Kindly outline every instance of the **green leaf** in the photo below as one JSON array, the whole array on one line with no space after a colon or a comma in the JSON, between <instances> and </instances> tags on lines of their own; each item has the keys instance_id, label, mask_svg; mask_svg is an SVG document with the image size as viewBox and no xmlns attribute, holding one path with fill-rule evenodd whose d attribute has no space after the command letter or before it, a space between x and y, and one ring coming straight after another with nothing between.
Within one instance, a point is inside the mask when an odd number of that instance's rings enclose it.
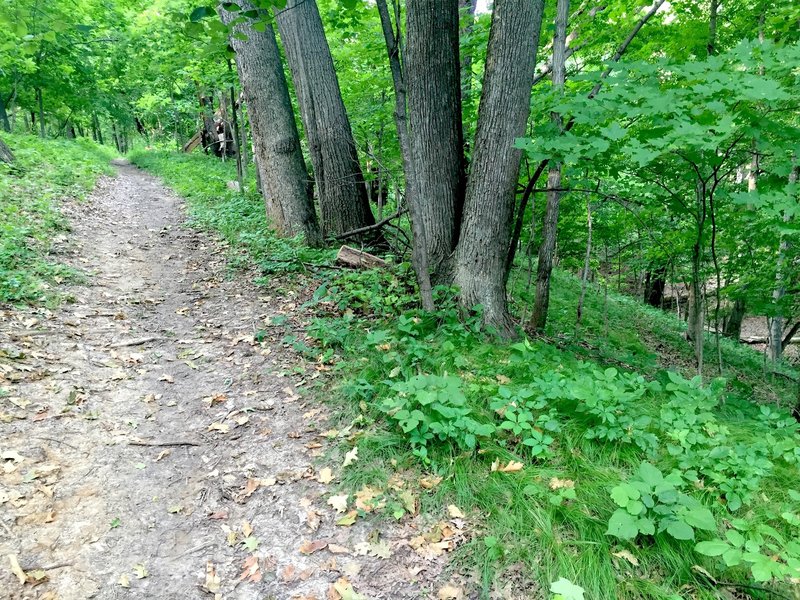
<instances>
[{"instance_id":1,"label":"green leaf","mask_svg":"<svg viewBox=\"0 0 800 600\"><path fill-rule=\"evenodd\" d=\"M682 521L671 521L665 530L673 537L679 540L689 540L694 539L694 531L690 525Z\"/></svg>"},{"instance_id":2,"label":"green leaf","mask_svg":"<svg viewBox=\"0 0 800 600\"><path fill-rule=\"evenodd\" d=\"M626 540L630 540L635 538L639 531L637 524L637 520L624 509L617 509L610 518L606 534L614 536Z\"/></svg>"},{"instance_id":3,"label":"green leaf","mask_svg":"<svg viewBox=\"0 0 800 600\"><path fill-rule=\"evenodd\" d=\"M663 482L664 478L661 471L653 465L647 462L643 462L640 466L639 471L640 478L652 488L654 488Z\"/></svg>"},{"instance_id":4,"label":"green leaf","mask_svg":"<svg viewBox=\"0 0 800 600\"><path fill-rule=\"evenodd\" d=\"M640 492L635 488L625 481L619 485L614 487L611 491L611 497L618 506L622 507L626 507L630 500L638 500L640 497Z\"/></svg>"},{"instance_id":5,"label":"green leaf","mask_svg":"<svg viewBox=\"0 0 800 600\"><path fill-rule=\"evenodd\" d=\"M751 572L755 580L759 582L764 582L772 580L773 565L772 561L767 557L762 557L762 559L756 562L751 565Z\"/></svg>"},{"instance_id":6,"label":"green leaf","mask_svg":"<svg viewBox=\"0 0 800 600\"><path fill-rule=\"evenodd\" d=\"M685 512L682 517L686 523L696 528L711 531L716 531L717 527L713 514L707 508L695 508Z\"/></svg>"},{"instance_id":7,"label":"green leaf","mask_svg":"<svg viewBox=\"0 0 800 600\"><path fill-rule=\"evenodd\" d=\"M584 596L585 590L581 587L562 577L551 584L550 591L551 593L556 594L563 600L584 600Z\"/></svg>"},{"instance_id":8,"label":"green leaf","mask_svg":"<svg viewBox=\"0 0 800 600\"><path fill-rule=\"evenodd\" d=\"M731 548L725 552L722 556L726 566L731 567L739 565L742 561L743 556L741 550L736 548Z\"/></svg>"},{"instance_id":9,"label":"green leaf","mask_svg":"<svg viewBox=\"0 0 800 600\"><path fill-rule=\"evenodd\" d=\"M695 551L703 555L713 557L722 555L731 548L727 542L719 539L714 540L698 542L695 546Z\"/></svg>"},{"instance_id":10,"label":"green leaf","mask_svg":"<svg viewBox=\"0 0 800 600\"><path fill-rule=\"evenodd\" d=\"M216 11L211 7L206 6L202 6L194 9L190 15L190 21L194 22L198 22L207 17L216 16Z\"/></svg>"}]
</instances>

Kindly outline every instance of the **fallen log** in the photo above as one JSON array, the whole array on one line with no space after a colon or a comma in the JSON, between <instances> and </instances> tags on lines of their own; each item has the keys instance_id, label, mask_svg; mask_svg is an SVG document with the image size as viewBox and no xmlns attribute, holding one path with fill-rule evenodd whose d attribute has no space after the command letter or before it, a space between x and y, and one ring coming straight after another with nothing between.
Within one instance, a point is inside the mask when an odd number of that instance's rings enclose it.
<instances>
[{"instance_id":1,"label":"fallen log","mask_svg":"<svg viewBox=\"0 0 800 600\"><path fill-rule=\"evenodd\" d=\"M389 264L384 260L378 257L363 251L358 250L349 246L343 245L337 254L336 262L352 268L365 268L385 267Z\"/></svg>"},{"instance_id":2,"label":"fallen log","mask_svg":"<svg viewBox=\"0 0 800 600\"><path fill-rule=\"evenodd\" d=\"M202 139L202 130L200 130L184 145L182 151L186 153L190 153L201 143Z\"/></svg>"}]
</instances>

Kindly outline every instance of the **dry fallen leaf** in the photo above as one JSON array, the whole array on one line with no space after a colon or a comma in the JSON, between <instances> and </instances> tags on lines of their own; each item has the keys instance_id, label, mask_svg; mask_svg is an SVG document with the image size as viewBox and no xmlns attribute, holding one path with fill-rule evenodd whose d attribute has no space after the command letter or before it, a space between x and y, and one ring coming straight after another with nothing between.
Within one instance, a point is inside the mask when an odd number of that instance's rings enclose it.
<instances>
[{"instance_id":1,"label":"dry fallen leaf","mask_svg":"<svg viewBox=\"0 0 800 600\"><path fill-rule=\"evenodd\" d=\"M449 516L452 518L457 518L461 519L465 518L464 513L455 505L452 504L447 507Z\"/></svg>"},{"instance_id":2,"label":"dry fallen leaf","mask_svg":"<svg viewBox=\"0 0 800 600\"><path fill-rule=\"evenodd\" d=\"M321 523L321 517L320 513L313 509L307 511L306 519L306 523L309 528L312 532L317 530Z\"/></svg>"},{"instance_id":3,"label":"dry fallen leaf","mask_svg":"<svg viewBox=\"0 0 800 600\"><path fill-rule=\"evenodd\" d=\"M612 555L624 559L634 566L639 566L639 562L637 558L631 553L627 550L624 549L617 552L613 552Z\"/></svg>"},{"instance_id":4,"label":"dry fallen leaf","mask_svg":"<svg viewBox=\"0 0 800 600\"><path fill-rule=\"evenodd\" d=\"M208 426L208 431L219 431L220 433L227 434L230 430L230 426L223 423L215 422Z\"/></svg>"},{"instance_id":5,"label":"dry fallen leaf","mask_svg":"<svg viewBox=\"0 0 800 600\"><path fill-rule=\"evenodd\" d=\"M221 582L220 578L217 574L215 565L209 561L206 568L206 577L204 585L202 586L204 590L210 593L218 593L221 587Z\"/></svg>"},{"instance_id":6,"label":"dry fallen leaf","mask_svg":"<svg viewBox=\"0 0 800 600\"><path fill-rule=\"evenodd\" d=\"M20 584L24 584L27 580L27 576L20 566L17 557L13 554L8 554L7 558L10 564L12 573L19 579Z\"/></svg>"},{"instance_id":7,"label":"dry fallen leaf","mask_svg":"<svg viewBox=\"0 0 800 600\"><path fill-rule=\"evenodd\" d=\"M358 459L358 448L356 445L352 450L346 453L344 461L342 467L344 468L350 465Z\"/></svg>"},{"instance_id":8,"label":"dry fallen leaf","mask_svg":"<svg viewBox=\"0 0 800 600\"><path fill-rule=\"evenodd\" d=\"M140 579L146 578L149 574L146 568L143 564L137 564L133 566L134 574Z\"/></svg>"},{"instance_id":9,"label":"dry fallen leaf","mask_svg":"<svg viewBox=\"0 0 800 600\"><path fill-rule=\"evenodd\" d=\"M171 455L171 451L170 449L166 449L161 451L155 459L154 462L158 462L167 456Z\"/></svg>"},{"instance_id":10,"label":"dry fallen leaf","mask_svg":"<svg viewBox=\"0 0 800 600\"><path fill-rule=\"evenodd\" d=\"M496 379L499 383L503 385L507 385L511 383L511 379L501 374L497 374L499 375L496 375Z\"/></svg>"},{"instance_id":11,"label":"dry fallen leaf","mask_svg":"<svg viewBox=\"0 0 800 600\"><path fill-rule=\"evenodd\" d=\"M439 485L442 481L442 477L436 476L431 475L431 476L422 477L419 481L420 485L425 489L432 489Z\"/></svg>"},{"instance_id":12,"label":"dry fallen leaf","mask_svg":"<svg viewBox=\"0 0 800 600\"><path fill-rule=\"evenodd\" d=\"M121 574L118 580L118 583L121 587L126 588L130 588L130 580L128 575L126 574Z\"/></svg>"},{"instance_id":13,"label":"dry fallen leaf","mask_svg":"<svg viewBox=\"0 0 800 600\"><path fill-rule=\"evenodd\" d=\"M442 587L439 591L437 596L439 600L462 600L464 597L464 593L462 589L458 587L449 584Z\"/></svg>"},{"instance_id":14,"label":"dry fallen leaf","mask_svg":"<svg viewBox=\"0 0 800 600\"><path fill-rule=\"evenodd\" d=\"M351 510L345 515L336 520L336 525L341 526L351 526L356 522L358 514L358 510Z\"/></svg>"},{"instance_id":15,"label":"dry fallen leaf","mask_svg":"<svg viewBox=\"0 0 800 600\"><path fill-rule=\"evenodd\" d=\"M350 583L346 578L342 577L335 582L332 586L332 590L338 595L338 599L333 595L334 600L366 600L364 596L357 594ZM330 592L328 597L331 597Z\"/></svg>"},{"instance_id":16,"label":"dry fallen leaf","mask_svg":"<svg viewBox=\"0 0 800 600\"><path fill-rule=\"evenodd\" d=\"M560 479L556 477L550 478L549 485L550 489L555 491L561 489L573 489L575 486L575 481L568 479Z\"/></svg>"},{"instance_id":17,"label":"dry fallen leaf","mask_svg":"<svg viewBox=\"0 0 800 600\"><path fill-rule=\"evenodd\" d=\"M349 554L350 550L343 546L336 544L330 543L327 548L331 553L338 554Z\"/></svg>"},{"instance_id":18,"label":"dry fallen leaf","mask_svg":"<svg viewBox=\"0 0 800 600\"><path fill-rule=\"evenodd\" d=\"M262 575L258 561L258 557L251 555L245 559L242 572L239 577L239 581L247 580L255 583L261 581Z\"/></svg>"},{"instance_id":19,"label":"dry fallen leaf","mask_svg":"<svg viewBox=\"0 0 800 600\"><path fill-rule=\"evenodd\" d=\"M326 484L330 483L334 479L333 474L331 469L326 467L321 469L318 474L317 480L321 483Z\"/></svg>"},{"instance_id":20,"label":"dry fallen leaf","mask_svg":"<svg viewBox=\"0 0 800 600\"><path fill-rule=\"evenodd\" d=\"M248 521L243 521L241 528L242 532L245 537L249 537L253 532L253 529L251 525Z\"/></svg>"},{"instance_id":21,"label":"dry fallen leaf","mask_svg":"<svg viewBox=\"0 0 800 600\"><path fill-rule=\"evenodd\" d=\"M498 459L492 463L491 468L491 472L516 472L521 471L524 467L523 463L511 460L507 464L503 465Z\"/></svg>"},{"instance_id":22,"label":"dry fallen leaf","mask_svg":"<svg viewBox=\"0 0 800 600\"><path fill-rule=\"evenodd\" d=\"M307 555L312 554L327 547L328 545L328 540L322 539L317 540L304 542L299 548L299 551L303 554Z\"/></svg>"},{"instance_id":23,"label":"dry fallen leaf","mask_svg":"<svg viewBox=\"0 0 800 600\"><path fill-rule=\"evenodd\" d=\"M337 512L342 513L347 510L347 503L348 497L345 493L345 495L336 495L332 496L328 499L327 503L333 507Z\"/></svg>"}]
</instances>

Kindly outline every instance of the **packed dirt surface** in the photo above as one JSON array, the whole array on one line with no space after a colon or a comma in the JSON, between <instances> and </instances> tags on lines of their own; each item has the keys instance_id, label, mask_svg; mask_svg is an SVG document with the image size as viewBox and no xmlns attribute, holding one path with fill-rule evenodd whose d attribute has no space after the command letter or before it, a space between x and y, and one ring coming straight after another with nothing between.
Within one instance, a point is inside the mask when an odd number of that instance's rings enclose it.
<instances>
[{"instance_id":1,"label":"packed dirt surface","mask_svg":"<svg viewBox=\"0 0 800 600\"><path fill-rule=\"evenodd\" d=\"M325 368L304 361L280 342L289 329L302 335L300 301L287 287L256 288L247 272L231 273L226 264L224 243L186 226L182 202L152 177L127 164L119 164L117 177L103 179L87 202L65 208L74 229L56 244L63 261L88 274L83 283L64 287L71 300L53 309L0 307L0 594L1 598L80 599L250 599L461 598L462 579L446 590L443 552L463 542L461 518L438 523L438 538L419 536L437 526L419 516L399 522L360 513L354 524L335 522L353 514L354 500L336 489L344 455L326 454L336 433L326 421L325 408L306 393ZM272 327L279 316L284 326Z\"/></svg>"}]
</instances>

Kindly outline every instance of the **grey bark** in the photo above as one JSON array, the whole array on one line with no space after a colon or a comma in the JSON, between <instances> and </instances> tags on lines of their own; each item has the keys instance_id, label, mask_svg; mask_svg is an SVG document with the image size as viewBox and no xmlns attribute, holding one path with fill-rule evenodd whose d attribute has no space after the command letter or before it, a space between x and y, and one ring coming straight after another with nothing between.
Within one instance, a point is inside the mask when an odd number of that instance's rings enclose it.
<instances>
[{"instance_id":1,"label":"grey bark","mask_svg":"<svg viewBox=\"0 0 800 600\"><path fill-rule=\"evenodd\" d=\"M460 288L460 302L467 308L482 304L484 323L506 338L516 334L507 307L505 261L510 235L511 221L521 154L514 146L515 139L524 134L530 108L530 99L543 11L543 0L496 0L493 11L475 141L467 187L462 228L456 254L455 282Z\"/></svg>"},{"instance_id":2,"label":"grey bark","mask_svg":"<svg viewBox=\"0 0 800 600\"><path fill-rule=\"evenodd\" d=\"M778 307L778 311L772 319L770 323L769 342L768 353L771 360L778 361L782 357L784 344L783 339L784 316L780 304L786 293L786 255L789 249L789 242L786 236L782 235L779 242L779 250L776 268L776 284L773 293L773 301ZM796 185L798 178L798 168L796 165L790 172L789 180L790 186ZM783 219L784 223L788 223L791 218L788 212L784 212Z\"/></svg>"},{"instance_id":3,"label":"grey bark","mask_svg":"<svg viewBox=\"0 0 800 600\"><path fill-rule=\"evenodd\" d=\"M550 284L557 238L558 217L561 191L562 165L551 161L548 175L546 211L542 231L542 241L539 249L534 309L530 323L533 328L540 331L545 328L549 306ZM553 47L552 70L552 86L559 94L563 92L566 74L566 33L569 14L569 0L557 0ZM561 115L554 112L551 117L560 131L563 125Z\"/></svg>"},{"instance_id":4,"label":"grey bark","mask_svg":"<svg viewBox=\"0 0 800 600\"><path fill-rule=\"evenodd\" d=\"M44 114L42 90L37 87L35 91L36 92L36 96L38 108L38 114L40 130L40 137L45 139L46 134Z\"/></svg>"},{"instance_id":5,"label":"grey bark","mask_svg":"<svg viewBox=\"0 0 800 600\"><path fill-rule=\"evenodd\" d=\"M7 114L5 101L1 92L0 95L0 122L3 128L7 132L11 132L11 126Z\"/></svg>"},{"instance_id":6,"label":"grey bark","mask_svg":"<svg viewBox=\"0 0 800 600\"><path fill-rule=\"evenodd\" d=\"M401 60L402 50L400 27L400 12L398 3L394 4L395 10L396 32L393 28L386 0L375 0L380 17L395 91L395 119L403 163L406 186L406 198L410 213L413 237L412 252L412 260L419 287L422 306L426 310L434 310L434 306L427 254L426 231L424 221L420 215L417 203L418 195L413 192L416 185L415 168L408 132L406 88ZM396 189L395 197L399 196Z\"/></svg>"},{"instance_id":7,"label":"grey bark","mask_svg":"<svg viewBox=\"0 0 800 600\"><path fill-rule=\"evenodd\" d=\"M10 148L0 138L0 161L5 163L10 164L14 162L15 158Z\"/></svg>"},{"instance_id":8,"label":"grey bark","mask_svg":"<svg viewBox=\"0 0 800 600\"><path fill-rule=\"evenodd\" d=\"M247 36L247 41L232 36L230 43L236 53L237 70L249 111L254 147L268 216L273 226L279 234L289 236L303 234L309 246L321 246L322 238L308 185L308 175L301 151L299 137L292 109L282 63L273 28L267 23L263 32L256 31L248 21L234 25L234 31ZM238 15L220 8L219 12L224 23L230 24ZM254 10L254 4L242 0L239 4L244 11Z\"/></svg>"},{"instance_id":9,"label":"grey bark","mask_svg":"<svg viewBox=\"0 0 800 600\"><path fill-rule=\"evenodd\" d=\"M457 243L463 205L465 183L460 89L459 50L459 0L407 0L407 39L404 72L407 88L409 140L415 171L415 186L410 190L425 226L428 265L434 285L452 282L452 256Z\"/></svg>"},{"instance_id":10,"label":"grey bark","mask_svg":"<svg viewBox=\"0 0 800 600\"><path fill-rule=\"evenodd\" d=\"M288 0L285 9L275 11L277 25L291 72L308 143L319 199L323 232L325 236L334 236L375 223L369 206L357 151L319 11L315 0Z\"/></svg>"}]
</instances>

